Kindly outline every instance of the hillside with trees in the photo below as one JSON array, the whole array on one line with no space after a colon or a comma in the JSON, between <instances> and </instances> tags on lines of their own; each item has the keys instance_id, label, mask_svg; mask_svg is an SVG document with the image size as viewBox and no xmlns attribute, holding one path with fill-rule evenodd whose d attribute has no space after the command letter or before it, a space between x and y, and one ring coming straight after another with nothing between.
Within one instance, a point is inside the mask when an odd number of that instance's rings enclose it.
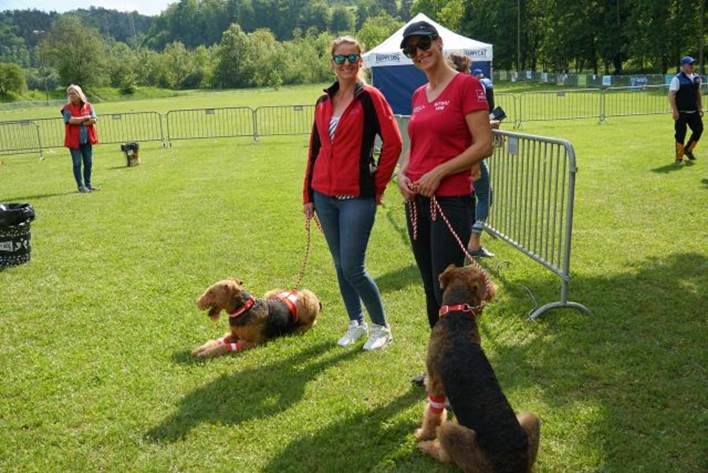
<instances>
[{"instance_id":1,"label":"hillside with trees","mask_svg":"<svg viewBox=\"0 0 708 473\"><path fill-rule=\"evenodd\" d=\"M691 54L702 57L706 3L671 0L438 0L178 0L155 17L91 7L61 14L30 10L0 11L0 62L9 76L0 92L4 101L18 95L27 88L52 90L67 83L81 83L87 87L112 86L128 93L143 85L176 89L274 86L330 80L328 43L336 35L346 33L355 35L371 48L420 11L459 33L494 45L494 68L566 72L581 71L617 74L632 72L672 72L680 55Z\"/></svg>"}]
</instances>

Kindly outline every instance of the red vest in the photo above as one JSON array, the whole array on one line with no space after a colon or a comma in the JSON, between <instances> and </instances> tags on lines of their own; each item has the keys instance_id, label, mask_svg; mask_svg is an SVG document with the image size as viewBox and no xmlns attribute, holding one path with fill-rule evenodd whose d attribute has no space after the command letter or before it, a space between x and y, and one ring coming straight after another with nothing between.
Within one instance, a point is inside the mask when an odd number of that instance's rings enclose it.
<instances>
[{"instance_id":1,"label":"red vest","mask_svg":"<svg viewBox=\"0 0 708 473\"><path fill-rule=\"evenodd\" d=\"M65 137L64 146L66 147L75 149L80 147L80 127L83 125L77 125L66 123L65 126ZM62 114L66 109L71 113L72 117L78 117L86 115L90 115L92 108L90 103L87 102L82 105L78 104L69 103L61 110ZM98 143L95 127L92 125L86 125L88 133L88 143L93 145Z\"/></svg>"}]
</instances>

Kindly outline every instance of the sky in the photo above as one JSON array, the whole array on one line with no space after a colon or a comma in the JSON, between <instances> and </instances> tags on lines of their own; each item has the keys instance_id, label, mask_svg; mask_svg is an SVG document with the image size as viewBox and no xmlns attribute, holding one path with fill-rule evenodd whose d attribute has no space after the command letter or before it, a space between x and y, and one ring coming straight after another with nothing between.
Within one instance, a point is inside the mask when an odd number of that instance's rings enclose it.
<instances>
[{"instance_id":1,"label":"sky","mask_svg":"<svg viewBox=\"0 0 708 473\"><path fill-rule=\"evenodd\" d=\"M178 0L65 0L0 0L0 11L7 10L16 10L34 9L46 11L56 11L61 13L70 10L81 8L87 9L92 6L121 11L137 11L142 14L147 15L156 15L165 10L168 4L176 2Z\"/></svg>"}]
</instances>

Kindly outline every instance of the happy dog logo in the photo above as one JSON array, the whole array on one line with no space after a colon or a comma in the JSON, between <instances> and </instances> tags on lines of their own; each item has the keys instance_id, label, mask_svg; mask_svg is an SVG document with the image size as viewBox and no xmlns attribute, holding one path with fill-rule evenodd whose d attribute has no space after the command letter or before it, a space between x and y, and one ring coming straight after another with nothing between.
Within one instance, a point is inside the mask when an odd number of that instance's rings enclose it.
<instances>
[{"instance_id":1,"label":"happy dog logo","mask_svg":"<svg viewBox=\"0 0 708 473\"><path fill-rule=\"evenodd\" d=\"M466 56L474 58L475 57L486 57L486 50L484 49L464 49L464 53Z\"/></svg>"},{"instance_id":2,"label":"happy dog logo","mask_svg":"<svg viewBox=\"0 0 708 473\"><path fill-rule=\"evenodd\" d=\"M449 100L440 100L442 101L437 101L433 104L436 111L444 111L447 106L450 102Z\"/></svg>"},{"instance_id":3,"label":"happy dog logo","mask_svg":"<svg viewBox=\"0 0 708 473\"><path fill-rule=\"evenodd\" d=\"M392 62L400 62L401 59L399 54L397 53L393 53L395 54L375 54L375 63Z\"/></svg>"}]
</instances>

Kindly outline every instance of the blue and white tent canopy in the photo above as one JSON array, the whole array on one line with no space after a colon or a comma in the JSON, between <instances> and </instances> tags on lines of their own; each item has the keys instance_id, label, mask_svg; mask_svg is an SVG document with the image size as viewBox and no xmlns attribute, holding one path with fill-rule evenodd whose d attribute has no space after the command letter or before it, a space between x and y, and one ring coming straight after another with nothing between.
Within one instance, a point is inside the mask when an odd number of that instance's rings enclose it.
<instances>
[{"instance_id":1,"label":"blue and white tent canopy","mask_svg":"<svg viewBox=\"0 0 708 473\"><path fill-rule=\"evenodd\" d=\"M383 42L363 55L364 61L364 66L371 69L373 85L382 91L391 105L395 113L404 114L410 114L410 102L412 94L418 87L426 82L426 78L401 51L400 46L403 36L403 32L408 24L419 21L426 21L435 26L443 41L443 50L444 54L455 53L464 54L472 60L473 68L480 68L488 78L491 73L491 64L493 57L493 48L491 44L481 42L459 35L437 23L422 13L420 13Z\"/></svg>"}]
</instances>

